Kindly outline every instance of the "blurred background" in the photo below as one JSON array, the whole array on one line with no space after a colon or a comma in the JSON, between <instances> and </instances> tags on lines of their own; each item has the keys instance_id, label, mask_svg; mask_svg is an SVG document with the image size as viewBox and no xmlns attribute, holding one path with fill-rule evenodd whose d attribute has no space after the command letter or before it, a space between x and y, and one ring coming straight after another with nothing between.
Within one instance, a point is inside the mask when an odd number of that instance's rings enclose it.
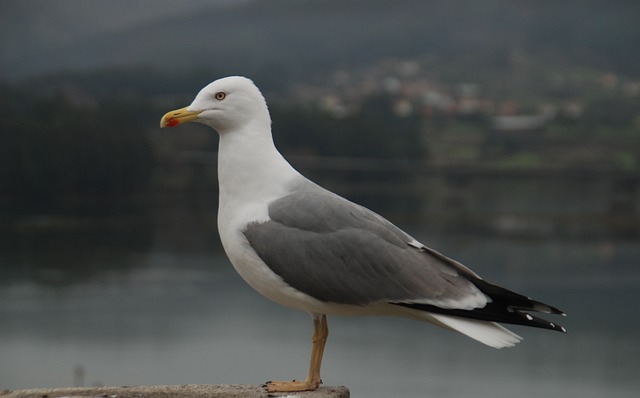
<instances>
[{"instance_id":1,"label":"blurred background","mask_svg":"<svg viewBox=\"0 0 640 398\"><path fill-rule=\"evenodd\" d=\"M640 3L632 1L440 1L274 0L270 1L6 0L0 4L0 228L0 390L43 387L207 383L261 383L267 380L301 378L307 373L311 324L308 315L283 308L260 297L236 275L220 246L216 224L217 192L216 167L217 134L198 124L160 131L159 119L166 111L188 105L201 87L224 75L250 76L266 95L272 115L276 145L298 170L322 185L382 214L425 243L466 264L491 281L562 308L570 315L561 320L569 334L512 327L526 339L514 349L496 351L461 336L409 320L378 318L329 318L330 332L322 376L328 385L347 385L355 397L424 396L453 397L635 397L640 386L640 322L636 310L640 294Z\"/></svg>"}]
</instances>

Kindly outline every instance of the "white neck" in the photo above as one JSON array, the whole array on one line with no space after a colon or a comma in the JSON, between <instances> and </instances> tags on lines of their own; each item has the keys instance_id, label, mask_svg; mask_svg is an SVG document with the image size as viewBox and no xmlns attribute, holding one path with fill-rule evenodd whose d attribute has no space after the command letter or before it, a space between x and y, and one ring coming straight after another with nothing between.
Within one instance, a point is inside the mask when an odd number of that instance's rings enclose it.
<instances>
[{"instance_id":1,"label":"white neck","mask_svg":"<svg viewBox=\"0 0 640 398\"><path fill-rule=\"evenodd\" d=\"M282 195L287 182L300 174L285 160L275 147L271 134L265 133L264 126L247 125L240 130L220 134L218 162L218 173L220 196L220 208L227 205L232 201L234 206L271 200Z\"/></svg>"}]
</instances>

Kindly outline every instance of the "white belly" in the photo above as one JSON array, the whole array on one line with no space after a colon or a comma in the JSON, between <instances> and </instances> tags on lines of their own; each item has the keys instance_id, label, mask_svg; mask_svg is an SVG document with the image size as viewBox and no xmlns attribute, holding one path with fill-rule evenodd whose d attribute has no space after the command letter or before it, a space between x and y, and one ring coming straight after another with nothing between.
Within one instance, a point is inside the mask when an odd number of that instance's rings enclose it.
<instances>
[{"instance_id":1,"label":"white belly","mask_svg":"<svg viewBox=\"0 0 640 398\"><path fill-rule=\"evenodd\" d=\"M265 297L284 306L317 314L356 315L362 315L383 314L394 315L395 311L389 311L388 305L381 306L354 306L320 301L288 285L264 263L252 248L242 232L247 223L246 221L235 221L231 218L221 220L219 216L219 232L224 249L234 268L249 285ZM251 218L255 220L265 218ZM266 206L264 215L266 218ZM242 212L236 214L248 214Z\"/></svg>"}]
</instances>

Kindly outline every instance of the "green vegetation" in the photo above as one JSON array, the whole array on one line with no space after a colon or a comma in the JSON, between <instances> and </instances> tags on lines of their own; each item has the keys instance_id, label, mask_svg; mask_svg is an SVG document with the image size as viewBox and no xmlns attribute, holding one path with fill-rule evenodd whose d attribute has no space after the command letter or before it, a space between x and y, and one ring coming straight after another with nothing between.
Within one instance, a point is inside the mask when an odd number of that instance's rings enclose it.
<instances>
[{"instance_id":1,"label":"green vegetation","mask_svg":"<svg viewBox=\"0 0 640 398\"><path fill-rule=\"evenodd\" d=\"M304 109L293 106L284 107L272 106L271 110L274 128L277 133L276 142L289 153L295 152L323 156L377 158L404 158L423 159L427 157L427 147L420 144L421 131L419 119L415 117L409 118L401 118L394 115L391 109L390 99L386 97L375 97L364 102L361 110L357 113L338 118L316 109Z\"/></svg>"},{"instance_id":2,"label":"green vegetation","mask_svg":"<svg viewBox=\"0 0 640 398\"><path fill-rule=\"evenodd\" d=\"M202 71L190 75L184 80L176 80L153 69L125 69L119 68L44 76L11 85L0 85L0 105L4 111L0 140L0 194L25 197L46 202L61 194L128 194L160 187L170 179L180 182L191 178L190 173L202 173L204 165L185 165L179 151L214 151L217 140L214 134L196 127L183 129L179 135L168 132L161 134L157 125L160 116L169 109L186 105L206 81ZM276 89L277 82L264 81L264 85L273 89L265 93L279 99L270 103L277 145L285 154L425 160L448 164L488 164L493 166L534 168L555 165L565 167L603 167L632 170L640 166L640 95L632 90L637 83L616 83L616 87L596 87L584 79L582 85L573 87L570 94L558 94L541 83L535 98L523 101L533 109L548 103L557 110L540 128L511 131L496 130L493 117L494 105L472 113L456 113L448 110L426 113L420 111L399 115L393 110L399 94L379 92L375 95L359 97L357 103L341 100L356 110L341 114L333 114L312 103L300 103L287 91L291 87ZM496 94L483 91L478 103L500 103L509 93ZM492 87L492 82L485 76L480 87ZM577 111L562 106L580 102ZM343 177L364 178L357 173ZM167 167L175 169L169 179Z\"/></svg>"},{"instance_id":3,"label":"green vegetation","mask_svg":"<svg viewBox=\"0 0 640 398\"><path fill-rule=\"evenodd\" d=\"M42 97L35 97L17 89L4 86L0 88L0 105L4 111L3 126L0 135L0 192L28 196L44 202L52 195L67 193L110 193L127 194L139 189L150 177L153 166L151 149L140 117L149 106L140 102L129 103L123 100L98 102L93 99L77 98L73 100L63 93L56 93Z\"/></svg>"}]
</instances>

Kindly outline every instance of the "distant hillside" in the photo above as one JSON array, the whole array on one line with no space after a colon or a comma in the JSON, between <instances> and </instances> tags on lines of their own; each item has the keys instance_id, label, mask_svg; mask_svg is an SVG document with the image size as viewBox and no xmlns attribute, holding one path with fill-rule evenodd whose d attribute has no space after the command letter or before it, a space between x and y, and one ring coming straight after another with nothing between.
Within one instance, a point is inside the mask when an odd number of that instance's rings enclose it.
<instances>
[{"instance_id":1,"label":"distant hillside","mask_svg":"<svg viewBox=\"0 0 640 398\"><path fill-rule=\"evenodd\" d=\"M563 2L503 0L465 1L379 0L273 0L269 1L248 1L222 7L219 2L207 6L200 2L184 2L193 6L172 13L165 8L138 22L106 25L98 23L104 7L96 9L86 6L69 15L58 13L52 3L45 7L57 25L34 23L33 18L44 18L35 11L27 12L24 7L7 7L2 19L6 22L0 43L6 50L0 63L3 76L19 77L55 70L115 66L149 65L168 70L208 69L214 75L234 73L256 75L276 74L287 78L315 76L337 68L360 66L385 57L411 57L429 55L460 63L468 59L489 65L499 63L513 50L523 51L530 56L564 63L589 65L633 76L640 75L640 53L636 50L640 39L640 2L624 1L568 0ZM125 2L112 1L114 9L122 8L121 13L105 13L104 18L118 18L126 13ZM36 30L43 26L48 28L45 37ZM467 65L468 73L473 73L474 65ZM138 12L145 3L137 0Z\"/></svg>"}]
</instances>

